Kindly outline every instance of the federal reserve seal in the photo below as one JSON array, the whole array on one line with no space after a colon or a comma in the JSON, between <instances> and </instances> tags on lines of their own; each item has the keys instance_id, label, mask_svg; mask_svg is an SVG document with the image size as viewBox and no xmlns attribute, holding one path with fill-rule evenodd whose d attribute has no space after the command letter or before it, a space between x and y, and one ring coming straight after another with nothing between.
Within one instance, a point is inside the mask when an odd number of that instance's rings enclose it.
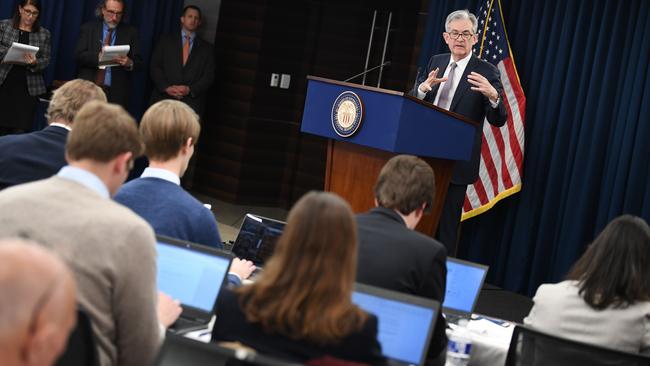
<instances>
[{"instance_id":1,"label":"federal reserve seal","mask_svg":"<svg viewBox=\"0 0 650 366\"><path fill-rule=\"evenodd\" d=\"M361 124L363 117L363 105L359 96L353 92L349 91L345 91L338 96L333 104L331 116L332 126L337 134L342 137L350 137L357 131Z\"/></svg>"}]
</instances>

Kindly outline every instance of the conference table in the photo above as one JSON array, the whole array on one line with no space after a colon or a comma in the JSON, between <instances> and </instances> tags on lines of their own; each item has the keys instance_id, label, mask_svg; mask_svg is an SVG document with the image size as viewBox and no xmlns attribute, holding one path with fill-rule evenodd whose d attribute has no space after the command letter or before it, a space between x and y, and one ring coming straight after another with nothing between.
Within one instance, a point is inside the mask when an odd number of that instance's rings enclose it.
<instances>
[{"instance_id":1,"label":"conference table","mask_svg":"<svg viewBox=\"0 0 650 366\"><path fill-rule=\"evenodd\" d=\"M469 322L467 327L470 331L472 339L472 347L469 364L471 366L504 366L515 325L515 323L493 319L474 314ZM456 325L450 324L447 330L447 335L449 338L453 330Z\"/></svg>"}]
</instances>

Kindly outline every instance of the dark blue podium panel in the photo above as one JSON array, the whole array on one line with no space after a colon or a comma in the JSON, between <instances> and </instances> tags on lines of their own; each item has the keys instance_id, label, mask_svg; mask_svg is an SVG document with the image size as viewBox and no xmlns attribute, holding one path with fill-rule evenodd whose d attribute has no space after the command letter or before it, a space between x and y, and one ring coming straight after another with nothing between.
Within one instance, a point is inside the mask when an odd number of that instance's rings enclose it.
<instances>
[{"instance_id":1,"label":"dark blue podium panel","mask_svg":"<svg viewBox=\"0 0 650 366\"><path fill-rule=\"evenodd\" d=\"M331 82L309 79L301 128L302 132L383 150L388 152L454 160L469 160L471 156L474 136L477 132L475 126L431 107L423 105L402 95L347 85L341 85ZM363 104L364 118L358 131L351 137L341 137L334 131L331 118L333 105L337 97L344 91L352 91L359 96Z\"/></svg>"}]
</instances>

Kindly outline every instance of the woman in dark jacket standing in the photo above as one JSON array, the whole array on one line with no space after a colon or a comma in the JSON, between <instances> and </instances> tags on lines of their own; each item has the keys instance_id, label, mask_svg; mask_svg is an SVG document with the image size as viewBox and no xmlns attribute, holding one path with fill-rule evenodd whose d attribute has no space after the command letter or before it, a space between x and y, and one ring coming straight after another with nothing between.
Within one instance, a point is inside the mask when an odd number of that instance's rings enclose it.
<instances>
[{"instance_id":1,"label":"woman in dark jacket standing","mask_svg":"<svg viewBox=\"0 0 650 366\"><path fill-rule=\"evenodd\" d=\"M43 72L49 64L51 48L49 31L39 25L39 19L41 8L39 0L22 0L18 5L13 18L0 21L0 59L4 60L5 55L14 42L31 45L40 48L35 57L29 54L25 55L24 63L16 64L0 63L0 110L2 114L0 121L0 132L7 133L25 132L31 129L38 96L46 92Z\"/></svg>"}]
</instances>

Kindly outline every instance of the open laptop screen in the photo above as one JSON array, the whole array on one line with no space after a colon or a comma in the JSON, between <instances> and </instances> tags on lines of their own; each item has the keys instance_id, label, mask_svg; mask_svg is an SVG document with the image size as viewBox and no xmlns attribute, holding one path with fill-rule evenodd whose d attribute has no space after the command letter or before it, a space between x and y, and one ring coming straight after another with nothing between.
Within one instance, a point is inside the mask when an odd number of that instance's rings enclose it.
<instances>
[{"instance_id":1,"label":"open laptop screen","mask_svg":"<svg viewBox=\"0 0 650 366\"><path fill-rule=\"evenodd\" d=\"M445 299L443 303L443 310L461 313L472 313L483 284L488 268L487 266L475 263L460 260L453 258L448 258L446 263L447 267L446 288Z\"/></svg>"},{"instance_id":2,"label":"open laptop screen","mask_svg":"<svg viewBox=\"0 0 650 366\"><path fill-rule=\"evenodd\" d=\"M278 238L282 233L286 223L254 215L248 214L245 217L232 249L233 254L240 258L252 261L257 266L261 267L268 258L273 254Z\"/></svg>"},{"instance_id":3,"label":"open laptop screen","mask_svg":"<svg viewBox=\"0 0 650 366\"><path fill-rule=\"evenodd\" d=\"M356 290L352 293L352 301L366 312L374 314L378 319L378 339L382 347L382 351L385 356L401 364L416 365L423 364L428 348L432 331L436 321L439 304L433 301L395 292L357 284Z\"/></svg>"},{"instance_id":4,"label":"open laptop screen","mask_svg":"<svg viewBox=\"0 0 650 366\"><path fill-rule=\"evenodd\" d=\"M208 250L195 250L190 246L184 247L165 242L158 237L157 249L158 253L157 272L158 289L178 300L185 306L190 306L206 312L212 312L216 300L230 265L230 258L212 253Z\"/></svg>"}]
</instances>

